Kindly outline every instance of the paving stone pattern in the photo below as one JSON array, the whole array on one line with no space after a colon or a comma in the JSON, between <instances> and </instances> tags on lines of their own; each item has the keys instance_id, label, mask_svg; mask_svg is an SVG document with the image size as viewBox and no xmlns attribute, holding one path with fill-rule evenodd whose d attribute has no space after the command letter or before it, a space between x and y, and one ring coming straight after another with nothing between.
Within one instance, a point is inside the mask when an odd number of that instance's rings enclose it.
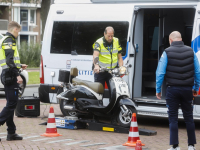
<instances>
[{"instance_id":1,"label":"paving stone pattern","mask_svg":"<svg viewBox=\"0 0 200 150\"><path fill-rule=\"evenodd\" d=\"M85 129L72 130L68 129L62 129L58 128L58 133L63 135L61 136L52 138L40 136L42 134L46 132L46 125L38 125L47 121L50 105L48 105L41 103L41 109L40 116L35 118L25 117L17 117L15 116L14 120L17 127L17 134L23 134L24 140L20 141L6 141L6 125L0 126L0 135L1 139L0 146L0 150L96 150L100 149L111 150L135 150L131 147L123 147L122 144L126 143L128 138L128 134L114 133L110 132L96 131L92 131ZM140 135L140 138L146 146L142 150L165 150L169 148L169 135L168 120L164 119L144 117L138 117L139 128L144 128L157 131L157 135L152 136L148 136ZM179 138L181 150L187 150L187 136L184 123L183 121L180 121L179 134ZM52 104L56 116L63 116L57 104ZM196 127L197 143L200 139L200 122L196 122ZM6 104L6 100L0 100L0 109L1 111ZM197 150L200 150L200 144L195 145Z\"/></svg>"}]
</instances>

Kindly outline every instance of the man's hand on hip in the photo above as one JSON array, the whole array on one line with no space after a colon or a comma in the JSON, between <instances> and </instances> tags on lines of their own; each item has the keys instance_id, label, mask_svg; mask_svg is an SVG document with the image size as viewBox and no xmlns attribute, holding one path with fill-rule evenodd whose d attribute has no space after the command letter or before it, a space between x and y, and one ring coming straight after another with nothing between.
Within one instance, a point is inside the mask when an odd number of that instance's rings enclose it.
<instances>
[{"instance_id":1,"label":"man's hand on hip","mask_svg":"<svg viewBox=\"0 0 200 150\"><path fill-rule=\"evenodd\" d=\"M20 77L22 76L17 76L17 83L21 84L23 81L24 80Z\"/></svg>"},{"instance_id":2,"label":"man's hand on hip","mask_svg":"<svg viewBox=\"0 0 200 150\"><path fill-rule=\"evenodd\" d=\"M25 64L21 64L21 68L24 70L29 66Z\"/></svg>"},{"instance_id":3,"label":"man's hand on hip","mask_svg":"<svg viewBox=\"0 0 200 150\"><path fill-rule=\"evenodd\" d=\"M156 97L159 99L161 99L161 93L156 93Z\"/></svg>"}]
</instances>

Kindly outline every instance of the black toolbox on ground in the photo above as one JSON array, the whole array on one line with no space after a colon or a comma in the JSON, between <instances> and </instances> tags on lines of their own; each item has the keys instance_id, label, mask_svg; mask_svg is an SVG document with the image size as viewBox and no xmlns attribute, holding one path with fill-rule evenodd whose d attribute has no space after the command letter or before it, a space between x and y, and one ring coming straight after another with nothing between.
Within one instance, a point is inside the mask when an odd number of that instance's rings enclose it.
<instances>
[{"instance_id":1,"label":"black toolbox on ground","mask_svg":"<svg viewBox=\"0 0 200 150\"><path fill-rule=\"evenodd\" d=\"M15 110L15 115L19 117L30 116L35 117L40 116L40 101L39 97L29 96L25 96L27 97L19 97L18 100L17 106Z\"/></svg>"}]
</instances>

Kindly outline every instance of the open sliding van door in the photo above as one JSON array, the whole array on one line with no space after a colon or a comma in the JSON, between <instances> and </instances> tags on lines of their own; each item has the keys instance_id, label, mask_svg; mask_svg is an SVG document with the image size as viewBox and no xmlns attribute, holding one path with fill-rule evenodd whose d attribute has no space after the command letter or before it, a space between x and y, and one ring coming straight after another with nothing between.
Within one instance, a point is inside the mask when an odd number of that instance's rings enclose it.
<instances>
[{"instance_id":1,"label":"open sliding van door","mask_svg":"<svg viewBox=\"0 0 200 150\"><path fill-rule=\"evenodd\" d=\"M195 15L194 24L192 36L192 42L191 46L196 54L197 57L200 63L200 2L199 2L196 8ZM200 113L200 89L197 97L196 97L194 101L194 106L195 104L194 110L196 113Z\"/></svg>"},{"instance_id":2,"label":"open sliding van door","mask_svg":"<svg viewBox=\"0 0 200 150\"><path fill-rule=\"evenodd\" d=\"M137 17L138 13L138 7L134 7L133 12L131 27L131 33L129 39L129 41L127 43L127 49L129 53L127 54L129 54L128 59L128 63L131 64L130 69L129 67L128 83L130 92L130 96L131 96L133 100L135 95L134 89L135 79L135 72L136 54L138 51L138 43L136 44L134 43L138 40L135 41L135 36L137 33L135 35L135 30Z\"/></svg>"}]
</instances>

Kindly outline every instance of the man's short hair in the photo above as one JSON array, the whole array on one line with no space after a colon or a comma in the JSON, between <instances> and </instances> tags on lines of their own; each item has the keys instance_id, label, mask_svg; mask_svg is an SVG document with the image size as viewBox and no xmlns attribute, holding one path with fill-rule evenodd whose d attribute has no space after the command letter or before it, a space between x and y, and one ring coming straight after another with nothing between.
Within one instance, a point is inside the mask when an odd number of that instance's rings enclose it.
<instances>
[{"instance_id":1,"label":"man's short hair","mask_svg":"<svg viewBox=\"0 0 200 150\"><path fill-rule=\"evenodd\" d=\"M12 31L14 27L15 28L16 26L16 28L21 29L21 27L17 22L13 21L11 21L8 25L8 31Z\"/></svg>"},{"instance_id":2,"label":"man's short hair","mask_svg":"<svg viewBox=\"0 0 200 150\"><path fill-rule=\"evenodd\" d=\"M107 28L112 28L113 29L113 33L115 33L114 28L110 26L109 26L105 28L104 33L107 34Z\"/></svg>"}]
</instances>

